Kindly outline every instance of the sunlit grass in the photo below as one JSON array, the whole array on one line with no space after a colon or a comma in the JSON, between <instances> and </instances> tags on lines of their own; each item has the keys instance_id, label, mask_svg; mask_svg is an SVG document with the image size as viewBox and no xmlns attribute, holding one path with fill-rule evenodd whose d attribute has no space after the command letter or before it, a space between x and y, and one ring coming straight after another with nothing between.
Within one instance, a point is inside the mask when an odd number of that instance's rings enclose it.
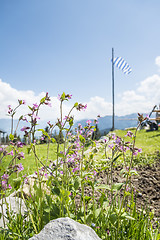
<instances>
[{"instance_id":1,"label":"sunlit grass","mask_svg":"<svg viewBox=\"0 0 160 240\"><path fill-rule=\"evenodd\" d=\"M147 132L146 130L142 129L137 132L136 142L136 146L139 148L143 148L142 149L143 154L154 154L158 149L160 152L160 130L156 131L151 131ZM121 136L119 137L124 137L126 135L127 131L125 130L115 130L116 135ZM126 140L127 141L131 140L127 137ZM132 132L134 133L134 129Z\"/></svg>"}]
</instances>

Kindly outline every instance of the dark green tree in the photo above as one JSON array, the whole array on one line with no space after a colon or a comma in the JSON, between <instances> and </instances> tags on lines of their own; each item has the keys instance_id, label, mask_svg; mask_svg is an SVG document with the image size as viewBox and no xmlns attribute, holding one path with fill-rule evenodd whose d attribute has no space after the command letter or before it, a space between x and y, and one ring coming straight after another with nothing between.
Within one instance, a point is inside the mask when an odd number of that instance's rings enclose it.
<instances>
[{"instance_id":1,"label":"dark green tree","mask_svg":"<svg viewBox=\"0 0 160 240\"><path fill-rule=\"evenodd\" d=\"M97 124L96 123L95 130L93 133L92 138L94 140L99 140L101 136L101 134Z\"/></svg>"}]
</instances>

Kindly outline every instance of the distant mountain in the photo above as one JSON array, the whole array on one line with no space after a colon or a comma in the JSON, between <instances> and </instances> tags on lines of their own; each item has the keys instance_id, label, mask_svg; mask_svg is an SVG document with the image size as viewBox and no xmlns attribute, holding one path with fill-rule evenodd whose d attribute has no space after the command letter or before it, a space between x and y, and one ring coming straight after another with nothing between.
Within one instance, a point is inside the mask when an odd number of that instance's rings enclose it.
<instances>
[{"instance_id":1,"label":"distant mountain","mask_svg":"<svg viewBox=\"0 0 160 240\"><path fill-rule=\"evenodd\" d=\"M0 130L2 130L8 134L8 136L11 132L11 119L0 119ZM23 136L23 131L22 133L21 128L25 126L29 126L29 123L22 121L20 121L19 126L17 130L17 135ZM39 125L38 123L37 128L42 129L44 129L47 125L47 121L39 121ZM13 123L13 130L15 131L18 121L19 120L14 120ZM41 132L39 132L38 135L41 135Z\"/></svg>"},{"instance_id":2,"label":"distant mountain","mask_svg":"<svg viewBox=\"0 0 160 240\"><path fill-rule=\"evenodd\" d=\"M123 116L115 116L115 129L123 129L132 127L136 127L137 125L138 120L137 119L137 114L135 113L132 114ZM106 117L101 117L98 121L98 127L102 135L105 133L108 133L112 127L112 116L104 116ZM79 122L83 127L86 125L86 121L89 119L83 119L85 120L78 121L75 123L75 127L77 127ZM92 122L92 124L94 120L92 119L90 119ZM92 125L94 125L93 123Z\"/></svg>"},{"instance_id":3,"label":"distant mountain","mask_svg":"<svg viewBox=\"0 0 160 240\"><path fill-rule=\"evenodd\" d=\"M135 113L132 114L123 116L115 116L115 129L123 129L137 126L137 114ZM112 116L104 116L106 117L101 117L98 121L98 127L102 135L105 133L108 133L109 131L112 127ZM0 119L0 130L2 130L4 131L8 134L10 134L11 130L11 119ZM19 130L23 127L28 125L26 124L28 123L21 121L18 129L17 134L22 136L23 134L23 132ZM82 124L83 128L86 124L86 121L89 119L84 119L76 122L75 121L74 127L78 127L78 123ZM44 129L47 125L47 121L39 121L39 125L37 127L41 129L42 128ZM14 120L14 129L15 129L18 122L18 120ZM39 135L41 135L41 132L39 132ZM90 119L92 121L93 123L93 119ZM144 115L145 117L145 114Z\"/></svg>"}]
</instances>

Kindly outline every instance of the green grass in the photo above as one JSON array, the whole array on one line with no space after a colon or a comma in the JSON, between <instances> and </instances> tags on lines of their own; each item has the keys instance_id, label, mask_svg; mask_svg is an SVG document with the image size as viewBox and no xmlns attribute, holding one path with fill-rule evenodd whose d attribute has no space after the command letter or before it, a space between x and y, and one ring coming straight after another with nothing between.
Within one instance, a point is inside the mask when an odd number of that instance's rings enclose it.
<instances>
[{"instance_id":1,"label":"green grass","mask_svg":"<svg viewBox=\"0 0 160 240\"><path fill-rule=\"evenodd\" d=\"M149 164L150 165L154 163L156 158L160 156L160 130L157 131L147 132L144 129L137 132L136 142L135 147L140 148L142 149L142 153L140 153L136 156L134 156L134 160L133 163L134 167L136 167L140 165L145 165ZM111 133L115 133L118 136L124 139L125 142L129 141L130 142L134 141L133 140L133 139L124 136L127 134L127 130L115 130L115 131ZM100 148L95 157L97 161L101 161L101 159L105 159L106 157L104 154L104 147L102 148ZM126 161L130 162L131 153L126 152ZM122 163L121 160L123 161L123 156L122 156L118 159L117 164L121 164ZM108 147L107 154L108 155L106 156L111 157L111 151ZM133 133L134 135L135 131L135 130L131 130Z\"/></svg>"},{"instance_id":2,"label":"green grass","mask_svg":"<svg viewBox=\"0 0 160 240\"><path fill-rule=\"evenodd\" d=\"M56 151L57 145L55 144L50 144L49 151L48 162L47 160L46 162L47 154L47 144L38 144L40 145L36 145L36 152L40 160L45 164L47 163L49 166L49 162L52 161L56 160ZM28 153L28 146L25 146L21 149L19 149L20 153L22 150L24 153L25 158L20 160L17 160L17 164L22 163L23 166L25 170L28 174L31 174L37 169L36 164L34 153L31 151L32 152ZM3 159L2 162L2 163L4 167L8 166L8 165L11 160L11 156L7 156L4 161ZM40 163L39 162L39 167L43 166Z\"/></svg>"},{"instance_id":3,"label":"green grass","mask_svg":"<svg viewBox=\"0 0 160 240\"><path fill-rule=\"evenodd\" d=\"M137 132L136 143L136 147L141 148L142 148L143 155L144 154L154 154L158 149L160 152L160 130L156 131L152 131L148 132L145 130L143 129ZM123 130L115 130L116 135L117 135L123 138L126 135L127 131ZM130 140L127 136L127 138L124 138L129 141ZM134 133L134 129L132 132Z\"/></svg>"},{"instance_id":4,"label":"green grass","mask_svg":"<svg viewBox=\"0 0 160 240\"><path fill-rule=\"evenodd\" d=\"M141 148L142 148L142 154L139 154L135 161L139 164L149 164L154 162L154 158L156 157L156 152L160 150L160 130L156 131L148 132L145 131L147 130L141 130L137 132L136 143L136 147ZM28 173L28 174L32 174L37 169L34 155L32 151L28 154L27 151L27 146L24 146L22 150L23 151L25 155L25 159L21 159L18 163L22 163L24 167L24 171ZM40 145L36 145L36 151L39 158L45 165L46 163L47 151L47 144L38 144ZM57 144L53 143L55 144L50 144L49 153L49 155L47 163L49 166L49 161L53 161L56 160L56 156ZM124 137L128 131L124 130L115 130L114 132L119 136L125 139L125 141L130 141L130 137ZM6 160L2 162L4 167L6 167L12 158L9 156L4 159ZM103 149L102 151L98 152L97 155L97 159L101 159L104 153ZM39 167L43 166L39 162ZM134 134L134 129L133 132Z\"/></svg>"},{"instance_id":5,"label":"green grass","mask_svg":"<svg viewBox=\"0 0 160 240\"><path fill-rule=\"evenodd\" d=\"M0 233L0 238L5 240L10 239L7 234L13 235L16 234L13 239L27 239L43 228L46 223L55 218L68 216L75 220L90 226L94 223L96 227L95 230L101 239L106 240L106 239L113 240L117 239L122 240L128 239L137 240L159 240L158 229L152 229L152 217L150 212L146 213L140 212L136 209L135 201L133 191L126 193L126 189L124 185L119 183L110 186L106 185L97 185L99 184L93 174L93 170L101 171L101 167L102 165L87 156L87 159L84 158L83 167L78 175L76 175L68 168L64 168L64 175L50 176L47 182L47 185L51 191L49 196L46 194L42 187L42 182L40 178L38 183L33 186L35 193L25 201L31 214L32 218L24 224L24 220L22 215L18 215L10 222L9 233L3 229L3 233ZM143 154L140 154L133 159L136 164L145 164L152 163L155 159L156 155L155 152L160 150L160 131L148 132L142 130L137 132L136 145L138 148L142 148ZM17 160L17 163L22 163L24 167L23 171L19 173L19 176L28 175L37 171L36 161L33 152L28 153L28 147L26 146L19 152L23 151L25 155L25 159ZM36 153L41 161L46 165L49 165L50 161L54 161L57 157L56 153L57 149L57 144L51 144L49 154L48 160L46 160L47 154L47 144L43 144L39 145L36 145ZM102 149L96 153L96 159L104 158L104 145ZM116 130L115 134L123 138L128 131ZM3 162L2 161L3 166L7 166L11 160L11 156L7 156ZM89 187L93 188L91 196L87 196L84 190ZM75 198L81 194L80 206L78 207L75 202ZM100 196L98 203L95 199L95 195L96 191L99 192ZM12 186L12 180L16 177L16 173L14 173L9 180ZM126 186L129 184L129 175L127 175ZM124 198L120 202L120 197L123 192ZM126 136L125 141L130 141L131 139ZM107 233L106 229L109 229L109 236ZM118 158L117 165L121 162ZM38 167L43 167L39 162ZM113 201L109 204L110 197ZM128 154L128 164L130 158ZM25 235L23 231L27 231ZM128 196L130 196L129 200L128 202ZM82 209L88 209L85 211Z\"/></svg>"}]
</instances>

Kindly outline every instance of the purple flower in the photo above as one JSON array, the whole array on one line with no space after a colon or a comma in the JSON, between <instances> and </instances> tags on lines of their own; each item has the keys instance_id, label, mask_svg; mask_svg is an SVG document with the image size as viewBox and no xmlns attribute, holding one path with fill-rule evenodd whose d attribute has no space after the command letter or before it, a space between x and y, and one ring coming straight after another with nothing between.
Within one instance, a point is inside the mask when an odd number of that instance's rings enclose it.
<instances>
[{"instance_id":1,"label":"purple flower","mask_svg":"<svg viewBox=\"0 0 160 240\"><path fill-rule=\"evenodd\" d=\"M11 185L9 183L8 188L11 189L12 189Z\"/></svg>"},{"instance_id":2,"label":"purple flower","mask_svg":"<svg viewBox=\"0 0 160 240\"><path fill-rule=\"evenodd\" d=\"M141 153L142 151L141 147L139 150L138 148L138 152Z\"/></svg>"},{"instance_id":3,"label":"purple flower","mask_svg":"<svg viewBox=\"0 0 160 240\"><path fill-rule=\"evenodd\" d=\"M32 116L33 120L35 121L36 120L41 118L33 113Z\"/></svg>"},{"instance_id":4,"label":"purple flower","mask_svg":"<svg viewBox=\"0 0 160 240\"><path fill-rule=\"evenodd\" d=\"M97 175L97 171L94 170L93 175L96 176Z\"/></svg>"},{"instance_id":5,"label":"purple flower","mask_svg":"<svg viewBox=\"0 0 160 240\"><path fill-rule=\"evenodd\" d=\"M135 156L139 155L138 154L138 152L134 151L133 154Z\"/></svg>"},{"instance_id":6,"label":"purple flower","mask_svg":"<svg viewBox=\"0 0 160 240\"><path fill-rule=\"evenodd\" d=\"M115 141L116 144L119 144L121 142L121 138L117 137L117 139Z\"/></svg>"},{"instance_id":7,"label":"purple flower","mask_svg":"<svg viewBox=\"0 0 160 240\"><path fill-rule=\"evenodd\" d=\"M110 233L109 229L107 229L107 235L111 234Z\"/></svg>"},{"instance_id":8,"label":"purple flower","mask_svg":"<svg viewBox=\"0 0 160 240\"><path fill-rule=\"evenodd\" d=\"M33 108L34 110L38 109L39 105L37 104L33 104Z\"/></svg>"},{"instance_id":9,"label":"purple flower","mask_svg":"<svg viewBox=\"0 0 160 240\"><path fill-rule=\"evenodd\" d=\"M7 174L3 174L2 177L3 180L8 180L9 175Z\"/></svg>"},{"instance_id":10,"label":"purple flower","mask_svg":"<svg viewBox=\"0 0 160 240\"><path fill-rule=\"evenodd\" d=\"M132 137L133 133L130 131L129 130L125 136L125 137L129 136L127 137Z\"/></svg>"},{"instance_id":11,"label":"purple flower","mask_svg":"<svg viewBox=\"0 0 160 240\"><path fill-rule=\"evenodd\" d=\"M13 108L12 110L11 105L8 105L9 111L8 109L8 114L11 114L13 112Z\"/></svg>"},{"instance_id":12,"label":"purple flower","mask_svg":"<svg viewBox=\"0 0 160 240\"><path fill-rule=\"evenodd\" d=\"M63 171L59 171L61 172L59 173L63 175Z\"/></svg>"},{"instance_id":13,"label":"purple flower","mask_svg":"<svg viewBox=\"0 0 160 240\"><path fill-rule=\"evenodd\" d=\"M20 160L22 157L24 160L25 156L24 158L24 153L22 151L20 154L19 152L17 158Z\"/></svg>"},{"instance_id":14,"label":"purple flower","mask_svg":"<svg viewBox=\"0 0 160 240\"><path fill-rule=\"evenodd\" d=\"M46 103L45 101L45 105L49 105L47 106L52 107L51 103L47 101Z\"/></svg>"},{"instance_id":15,"label":"purple flower","mask_svg":"<svg viewBox=\"0 0 160 240\"><path fill-rule=\"evenodd\" d=\"M79 168L77 167L72 170L73 173L79 170Z\"/></svg>"},{"instance_id":16,"label":"purple flower","mask_svg":"<svg viewBox=\"0 0 160 240\"><path fill-rule=\"evenodd\" d=\"M21 128L21 131L25 131L31 128L29 127L23 126L25 127Z\"/></svg>"},{"instance_id":17,"label":"purple flower","mask_svg":"<svg viewBox=\"0 0 160 240\"><path fill-rule=\"evenodd\" d=\"M47 179L48 175L46 172L44 175Z\"/></svg>"},{"instance_id":18,"label":"purple flower","mask_svg":"<svg viewBox=\"0 0 160 240\"><path fill-rule=\"evenodd\" d=\"M17 168L18 172L22 171L23 169L24 171L24 168L21 162Z\"/></svg>"},{"instance_id":19,"label":"purple flower","mask_svg":"<svg viewBox=\"0 0 160 240\"><path fill-rule=\"evenodd\" d=\"M63 120L68 120L70 118L67 116L65 116Z\"/></svg>"},{"instance_id":20,"label":"purple flower","mask_svg":"<svg viewBox=\"0 0 160 240\"><path fill-rule=\"evenodd\" d=\"M28 180L27 176L24 180L24 183L27 184L28 184Z\"/></svg>"},{"instance_id":21,"label":"purple flower","mask_svg":"<svg viewBox=\"0 0 160 240\"><path fill-rule=\"evenodd\" d=\"M72 95L71 94L67 94L63 93L62 95L58 94L58 98L57 96L58 100L62 101L71 99L72 97Z\"/></svg>"},{"instance_id":22,"label":"purple flower","mask_svg":"<svg viewBox=\"0 0 160 240\"><path fill-rule=\"evenodd\" d=\"M28 122L27 118L26 117L22 117L22 120Z\"/></svg>"},{"instance_id":23,"label":"purple flower","mask_svg":"<svg viewBox=\"0 0 160 240\"><path fill-rule=\"evenodd\" d=\"M61 101L61 95L59 93L57 99Z\"/></svg>"},{"instance_id":24,"label":"purple flower","mask_svg":"<svg viewBox=\"0 0 160 240\"><path fill-rule=\"evenodd\" d=\"M91 124L91 120L87 120L86 122L89 126Z\"/></svg>"},{"instance_id":25,"label":"purple flower","mask_svg":"<svg viewBox=\"0 0 160 240\"><path fill-rule=\"evenodd\" d=\"M7 182L6 181L2 181L1 183L2 185L2 189L5 190L7 189Z\"/></svg>"},{"instance_id":26,"label":"purple flower","mask_svg":"<svg viewBox=\"0 0 160 240\"><path fill-rule=\"evenodd\" d=\"M19 148L23 148L23 143L19 141L17 143L17 147Z\"/></svg>"},{"instance_id":27,"label":"purple flower","mask_svg":"<svg viewBox=\"0 0 160 240\"><path fill-rule=\"evenodd\" d=\"M42 142L44 139L44 137L41 137Z\"/></svg>"},{"instance_id":28,"label":"purple flower","mask_svg":"<svg viewBox=\"0 0 160 240\"><path fill-rule=\"evenodd\" d=\"M77 107L76 105L76 109L79 111L83 110L84 112L87 107L87 103L86 105L84 105L80 103L80 105L79 103Z\"/></svg>"},{"instance_id":29,"label":"purple flower","mask_svg":"<svg viewBox=\"0 0 160 240\"><path fill-rule=\"evenodd\" d=\"M24 100L18 100L19 104L19 105L26 104L26 101Z\"/></svg>"},{"instance_id":30,"label":"purple flower","mask_svg":"<svg viewBox=\"0 0 160 240\"><path fill-rule=\"evenodd\" d=\"M113 143L107 146L110 148L113 149L114 145Z\"/></svg>"},{"instance_id":31,"label":"purple flower","mask_svg":"<svg viewBox=\"0 0 160 240\"><path fill-rule=\"evenodd\" d=\"M12 149L10 153L7 153L7 155L12 155L13 157L13 151Z\"/></svg>"}]
</instances>

